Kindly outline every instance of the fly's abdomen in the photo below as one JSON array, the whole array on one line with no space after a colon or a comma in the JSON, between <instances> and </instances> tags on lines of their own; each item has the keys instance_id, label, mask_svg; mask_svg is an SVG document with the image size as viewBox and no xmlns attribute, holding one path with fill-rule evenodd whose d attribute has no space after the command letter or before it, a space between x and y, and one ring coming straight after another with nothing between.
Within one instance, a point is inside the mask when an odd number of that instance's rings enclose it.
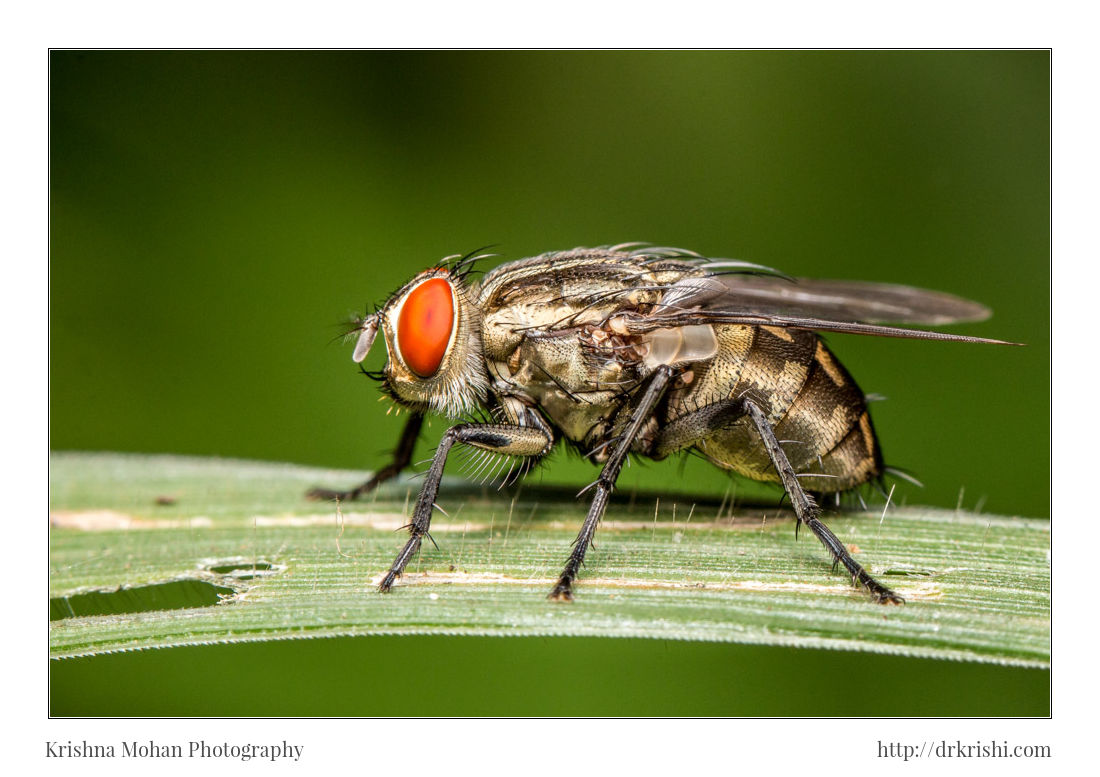
<instances>
[{"instance_id":1,"label":"fly's abdomen","mask_svg":"<svg viewBox=\"0 0 1100 777\"><path fill-rule=\"evenodd\" d=\"M798 396L774 428L778 439L785 441L783 447L797 473L808 475L813 472L824 476L817 478L807 476L802 478L803 485L810 491L831 492L845 490L863 484L882 473L881 454L866 406L864 395L853 379L822 342L815 337L816 345L805 382Z\"/></svg>"},{"instance_id":2,"label":"fly's abdomen","mask_svg":"<svg viewBox=\"0 0 1100 777\"><path fill-rule=\"evenodd\" d=\"M711 364L691 392L703 403L720 399L748 399L763 409L795 471L802 476L803 485L811 491L832 492L853 488L877 476L882 470L881 456L860 388L813 332L793 329L738 327L739 348L725 349L726 363ZM743 476L762 481L778 482L778 477L758 433L746 417L714 432L699 448L712 461ZM719 339L728 339L731 333L719 332Z\"/></svg>"}]
</instances>

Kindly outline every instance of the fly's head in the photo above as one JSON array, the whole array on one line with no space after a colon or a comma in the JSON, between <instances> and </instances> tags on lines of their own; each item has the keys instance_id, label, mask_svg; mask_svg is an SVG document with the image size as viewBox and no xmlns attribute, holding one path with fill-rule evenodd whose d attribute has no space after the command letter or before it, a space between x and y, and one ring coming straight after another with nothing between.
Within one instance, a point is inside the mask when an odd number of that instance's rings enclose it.
<instances>
[{"instance_id":1,"label":"fly's head","mask_svg":"<svg viewBox=\"0 0 1100 777\"><path fill-rule=\"evenodd\" d=\"M486 397L488 379L482 355L479 312L469 297L463 280L445 268L434 268L420 273L391 297L379 311L360 320L357 330L359 334L353 357L357 363L364 360L381 329L388 356L382 375L385 391L399 404L456 418L474 410Z\"/></svg>"}]
</instances>

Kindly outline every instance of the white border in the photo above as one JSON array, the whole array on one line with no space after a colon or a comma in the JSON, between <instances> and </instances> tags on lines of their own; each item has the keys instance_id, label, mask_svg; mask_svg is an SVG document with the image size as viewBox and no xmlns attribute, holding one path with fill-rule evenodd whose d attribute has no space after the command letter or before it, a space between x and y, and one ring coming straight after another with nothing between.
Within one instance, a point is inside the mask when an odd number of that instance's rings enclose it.
<instances>
[{"instance_id":1,"label":"white border","mask_svg":"<svg viewBox=\"0 0 1100 777\"><path fill-rule=\"evenodd\" d=\"M149 770L144 762L43 761L44 739L116 740L121 727L129 738L225 737L297 739L318 755L305 766L276 765L316 773L325 768L352 768L357 773L492 774L675 774L700 771L751 774L802 769L815 775L872 773L921 767L873 758L871 742L890 733L926 739L1004 739L1052 744L1056 758L1046 763L997 759L935 762L937 770L1007 775L1092 762L1091 739L1083 729L1093 721L1095 596L1082 574L1096 566L1094 544L1082 541L1097 519L1091 477L1096 422L1091 412L1096 356L1094 325L1086 317L1096 305L1097 144L1095 26L1074 11L1085 4L927 2L919 4L843 3L712 4L699 2L607 4L588 1L526 6L510 3L308 3L80 3L23 4L9 10L3 50L8 169L4 188L7 242L2 331L9 380L7 450L34 451L47 410L47 356L43 345L46 260L47 47L505 46L736 47L866 46L1054 47L1054 333L1054 521L1058 542L1055 617L1054 721L521 721L133 721L48 721L42 642L7 640L6 655L13 671L6 692L5 759L20 772L58 770L116 774ZM16 568L7 570L8 581L41 580L39 555L14 549L40 547L41 527L25 520L41 514L41 458L19 454L10 462L5 544ZM41 620L41 596L8 597L18 619ZM241 763L204 767L206 773L240 772ZM180 771L164 763L161 772Z\"/></svg>"}]
</instances>

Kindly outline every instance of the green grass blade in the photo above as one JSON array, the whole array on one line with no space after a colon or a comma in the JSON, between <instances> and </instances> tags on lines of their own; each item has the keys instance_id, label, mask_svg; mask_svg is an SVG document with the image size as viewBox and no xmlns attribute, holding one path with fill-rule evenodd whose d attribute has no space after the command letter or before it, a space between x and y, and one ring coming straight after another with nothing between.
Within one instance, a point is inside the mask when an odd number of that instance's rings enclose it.
<instances>
[{"instance_id":1,"label":"green grass blade","mask_svg":"<svg viewBox=\"0 0 1100 777\"><path fill-rule=\"evenodd\" d=\"M434 518L432 537L391 595L379 595L373 587L403 542L408 505L420 481L400 481L365 502L336 507L303 499L309 486L352 484L364 474L247 461L111 454L56 453L51 456L50 655L64 657L158 647L344 635L397 634L557 635L667 638L827 648L1033 666L1050 665L1050 523L919 507L830 517L829 524L862 563L909 600L904 607L877 606L831 569L825 551L808 532L796 539L792 517L779 508L741 508L732 515L719 504L682 495L623 495L609 507L572 605L545 600L583 517L584 505L562 491L528 486L509 493L446 480L439 499L449 515Z\"/></svg>"}]
</instances>

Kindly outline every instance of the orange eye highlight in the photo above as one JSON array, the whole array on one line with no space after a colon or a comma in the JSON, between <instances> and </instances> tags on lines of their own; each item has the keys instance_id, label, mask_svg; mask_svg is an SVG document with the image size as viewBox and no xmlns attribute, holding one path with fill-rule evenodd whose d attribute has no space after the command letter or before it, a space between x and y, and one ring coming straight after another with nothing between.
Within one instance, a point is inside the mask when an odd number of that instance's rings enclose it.
<instances>
[{"instance_id":1,"label":"orange eye highlight","mask_svg":"<svg viewBox=\"0 0 1100 777\"><path fill-rule=\"evenodd\" d=\"M423 282L410 293L403 304L397 324L398 343L401 356L410 369L420 377L427 378L435 374L445 354L455 322L453 297L450 285L445 279L437 277Z\"/></svg>"}]
</instances>

